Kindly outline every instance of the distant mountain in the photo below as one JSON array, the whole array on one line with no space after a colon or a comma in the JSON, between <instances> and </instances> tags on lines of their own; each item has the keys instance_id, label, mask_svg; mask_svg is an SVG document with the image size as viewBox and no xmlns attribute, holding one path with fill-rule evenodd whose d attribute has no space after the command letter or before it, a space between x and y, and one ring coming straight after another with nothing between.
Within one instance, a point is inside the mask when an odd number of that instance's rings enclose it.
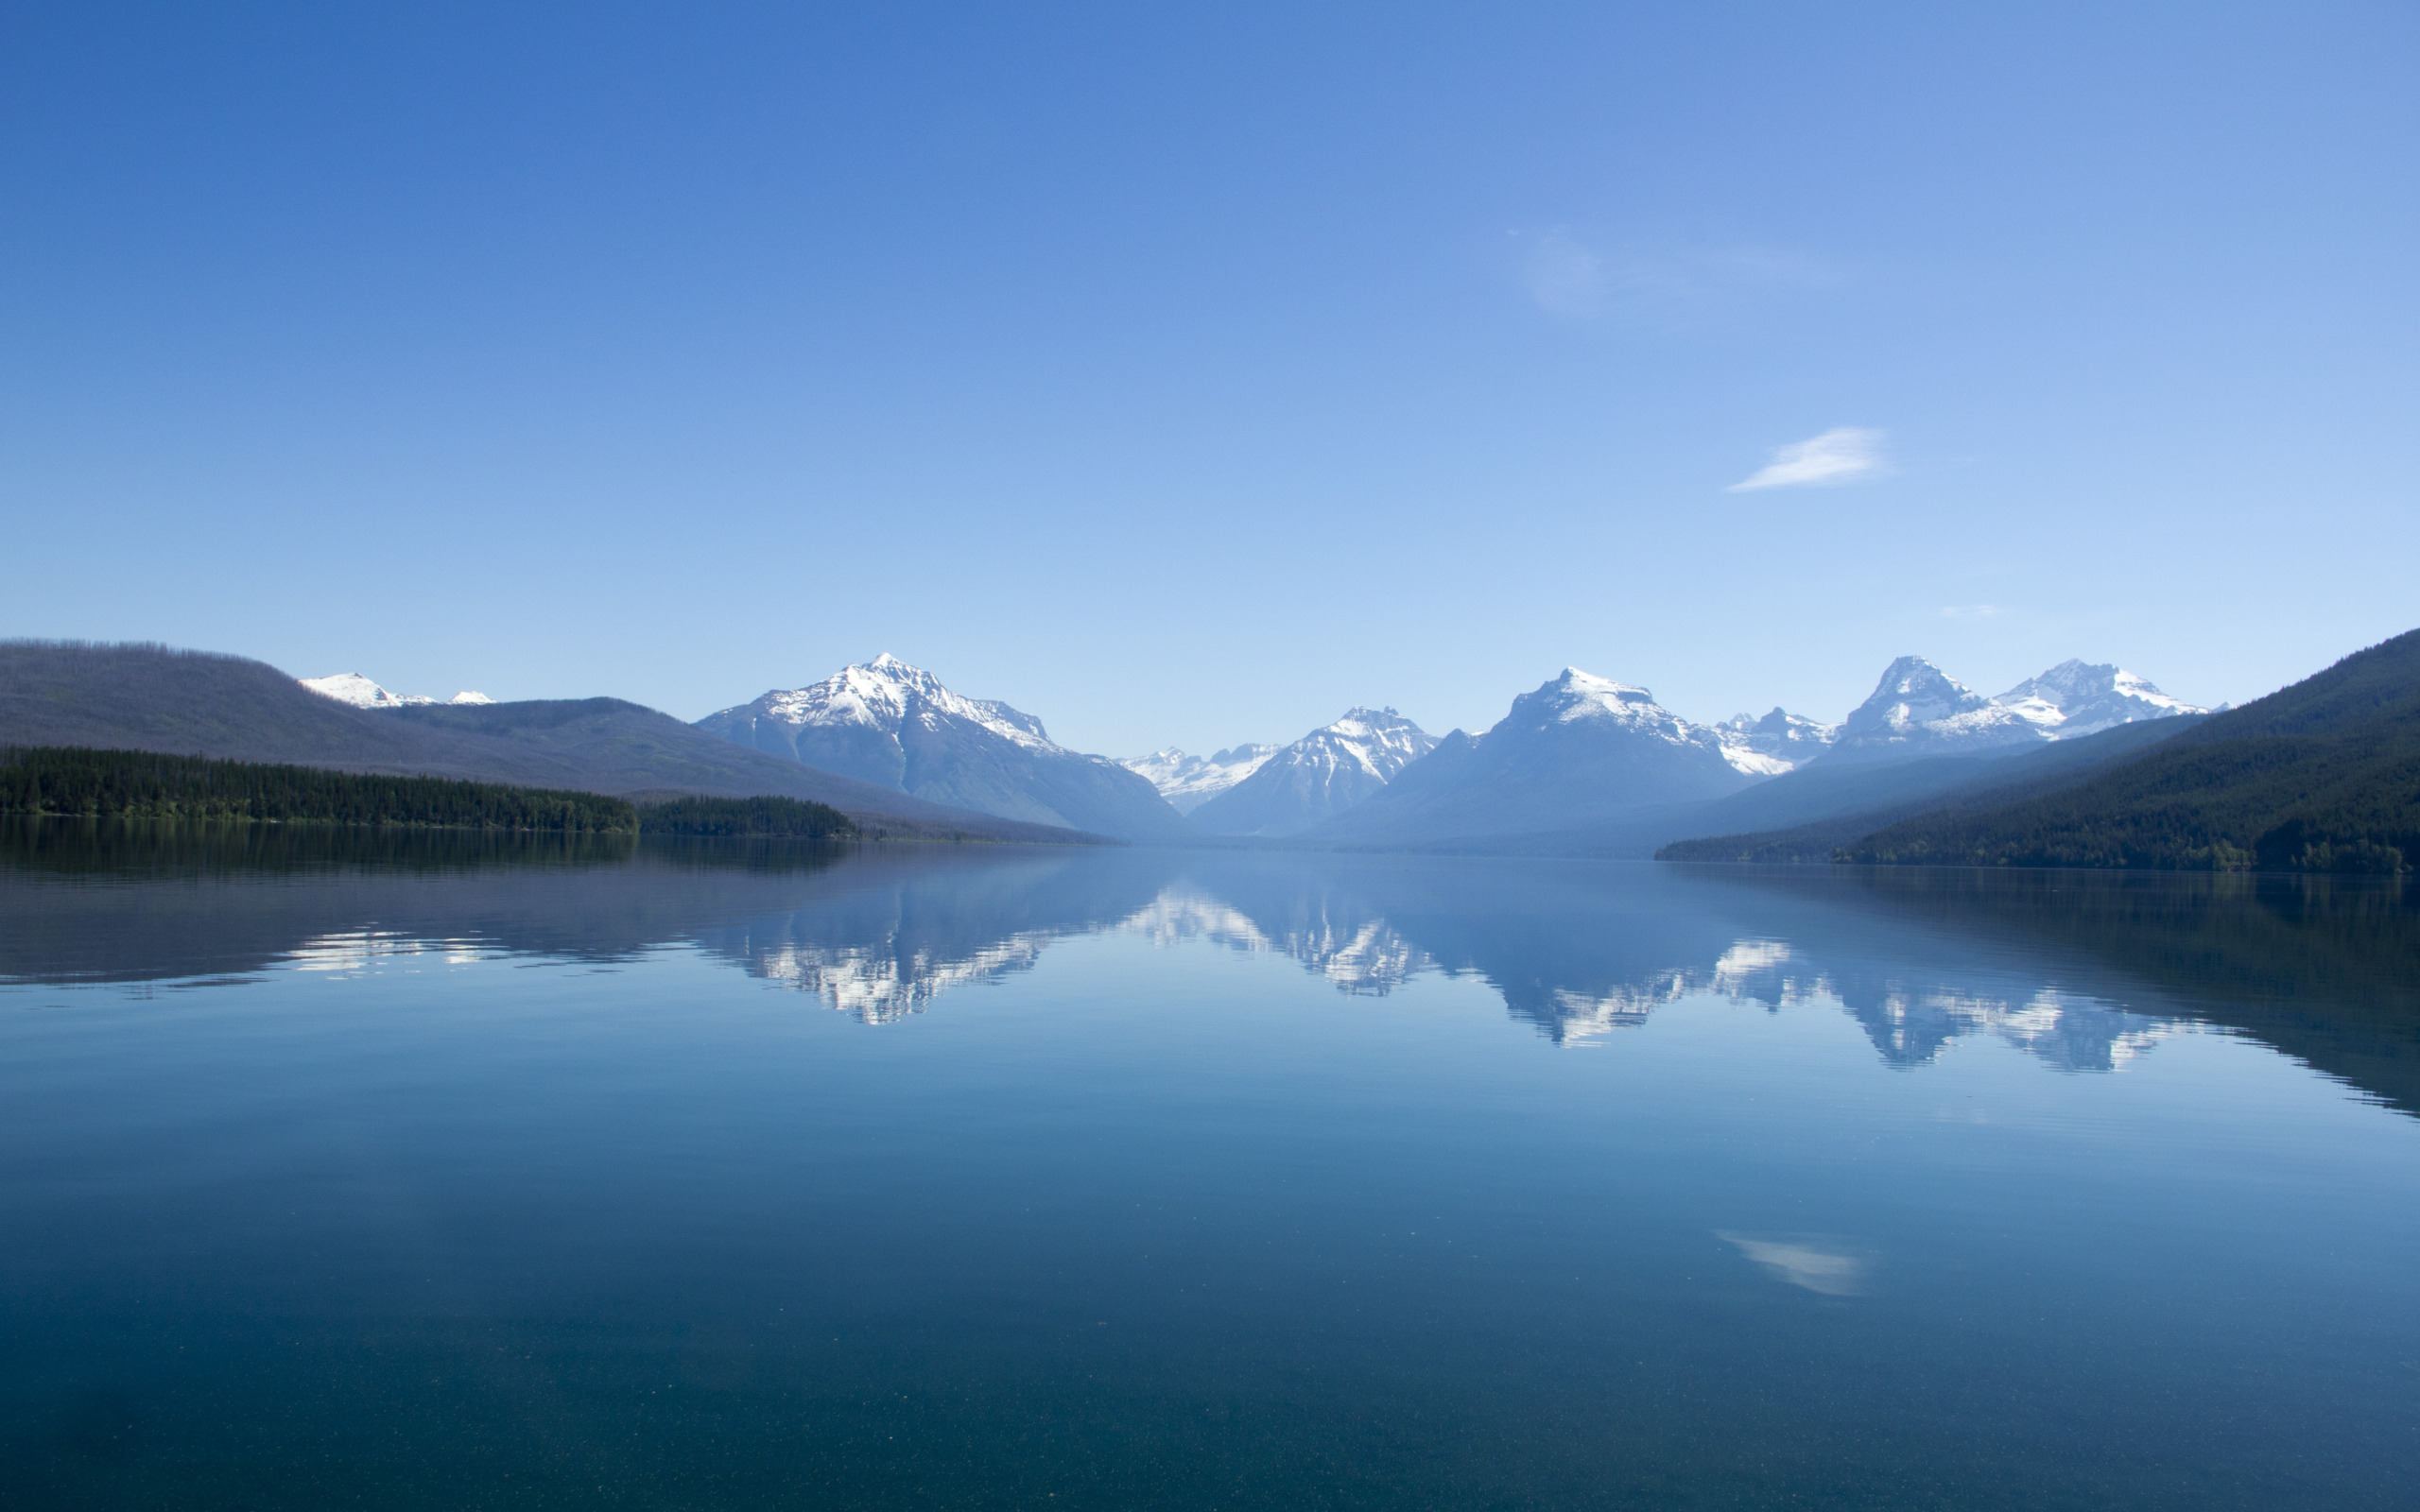
<instances>
[{"instance_id":1,"label":"distant mountain","mask_svg":"<svg viewBox=\"0 0 2420 1512\"><path fill-rule=\"evenodd\" d=\"M2246 868L2396 873L2420 863L2420 630L2347 657L2325 671L2252 703L2222 713L2080 785L1980 812L1964 809L1915 817L1880 830L1846 848L1848 859L1876 863L2211 869Z\"/></svg>"},{"instance_id":2,"label":"distant mountain","mask_svg":"<svg viewBox=\"0 0 2420 1512\"><path fill-rule=\"evenodd\" d=\"M1005 817L1140 841L1183 839L1190 833L1182 818L1148 780L1109 758L1074 752L1050 741L1040 720L997 701L968 698L944 687L934 675L886 654L803 688L769 691L752 703L719 712L697 722L697 728L730 742L949 805Z\"/></svg>"},{"instance_id":3,"label":"distant mountain","mask_svg":"<svg viewBox=\"0 0 2420 1512\"><path fill-rule=\"evenodd\" d=\"M1191 816L1196 828L1212 834L1276 837L1295 834L1340 815L1385 788L1400 772L1434 748L1437 741L1392 709L1357 708L1264 760L1249 776L1197 809Z\"/></svg>"},{"instance_id":4,"label":"distant mountain","mask_svg":"<svg viewBox=\"0 0 2420 1512\"><path fill-rule=\"evenodd\" d=\"M1780 768L1774 759L1731 743L1720 730L1688 722L1655 704L1649 691L1567 668L1560 676L1514 700L1506 717L1479 737L1456 730L1374 797L1304 836L1322 843L1386 846L1456 845L1567 829L1662 806L1703 801L1747 786Z\"/></svg>"},{"instance_id":5,"label":"distant mountain","mask_svg":"<svg viewBox=\"0 0 2420 1512\"><path fill-rule=\"evenodd\" d=\"M1905 656L1887 667L1874 693L1845 718L1824 759L1827 765L1908 760L1935 755L1973 755L2097 732L2120 723L2206 712L2165 695L2146 679L2112 665L2068 661L1993 699L1977 694L1920 656Z\"/></svg>"},{"instance_id":6,"label":"distant mountain","mask_svg":"<svg viewBox=\"0 0 2420 1512\"><path fill-rule=\"evenodd\" d=\"M1178 813L1185 816L1249 776L1282 747L1265 744L1245 744L1222 749L1206 758L1190 755L1173 746L1142 757L1123 759L1119 764L1144 777Z\"/></svg>"},{"instance_id":7,"label":"distant mountain","mask_svg":"<svg viewBox=\"0 0 2420 1512\"><path fill-rule=\"evenodd\" d=\"M869 833L1063 841L1084 839L1063 829L1020 824L921 800L902 793L733 747L664 713L612 698L364 709L315 694L283 671L248 659L156 647L0 642L0 745L96 747L309 765L347 771L426 775L641 798L691 794L717 797L781 796L826 803L848 814Z\"/></svg>"},{"instance_id":8,"label":"distant mountain","mask_svg":"<svg viewBox=\"0 0 2420 1512\"><path fill-rule=\"evenodd\" d=\"M1825 753L1837 738L1840 728L1789 713L1777 706L1761 718L1744 713L1713 726L1729 745L1787 765L1786 769L1795 768Z\"/></svg>"},{"instance_id":9,"label":"distant mountain","mask_svg":"<svg viewBox=\"0 0 2420 1512\"><path fill-rule=\"evenodd\" d=\"M434 704L440 701L430 696L395 695L358 672L348 672L320 678L298 679L302 686L315 694L360 708L388 709ZM445 702L458 705L490 705L495 701L479 693L463 690Z\"/></svg>"}]
</instances>

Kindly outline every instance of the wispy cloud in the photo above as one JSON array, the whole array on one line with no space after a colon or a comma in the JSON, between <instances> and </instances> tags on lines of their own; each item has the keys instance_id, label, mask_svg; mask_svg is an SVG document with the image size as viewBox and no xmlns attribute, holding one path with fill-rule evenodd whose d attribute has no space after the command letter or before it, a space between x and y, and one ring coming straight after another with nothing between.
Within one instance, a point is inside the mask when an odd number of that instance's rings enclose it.
<instances>
[{"instance_id":1,"label":"wispy cloud","mask_svg":"<svg viewBox=\"0 0 2420 1512\"><path fill-rule=\"evenodd\" d=\"M1729 491L1747 491L1787 487L1837 485L1882 475L1889 471L1883 452L1883 431L1841 426L1810 438L1778 448L1770 463L1748 478L1730 486Z\"/></svg>"},{"instance_id":2,"label":"wispy cloud","mask_svg":"<svg viewBox=\"0 0 2420 1512\"><path fill-rule=\"evenodd\" d=\"M1941 617L1950 619L1979 619L1997 617L2006 611L1998 606L1988 604L1943 607L1939 611Z\"/></svg>"},{"instance_id":3,"label":"wispy cloud","mask_svg":"<svg viewBox=\"0 0 2420 1512\"><path fill-rule=\"evenodd\" d=\"M1791 1237L1761 1237L1718 1230L1716 1236L1736 1246L1744 1256L1779 1280L1824 1296L1853 1296L1862 1291L1866 1262L1858 1256L1837 1248L1832 1241Z\"/></svg>"},{"instance_id":4,"label":"wispy cloud","mask_svg":"<svg viewBox=\"0 0 2420 1512\"><path fill-rule=\"evenodd\" d=\"M1787 250L1754 246L1694 246L1630 240L1602 241L1564 231L1512 232L1522 249L1521 273L1531 299L1548 314L1580 322L1609 318L1635 324L1686 328L1723 323L1758 296L1786 289L1825 286L1837 281L1832 273L1810 260Z\"/></svg>"}]
</instances>

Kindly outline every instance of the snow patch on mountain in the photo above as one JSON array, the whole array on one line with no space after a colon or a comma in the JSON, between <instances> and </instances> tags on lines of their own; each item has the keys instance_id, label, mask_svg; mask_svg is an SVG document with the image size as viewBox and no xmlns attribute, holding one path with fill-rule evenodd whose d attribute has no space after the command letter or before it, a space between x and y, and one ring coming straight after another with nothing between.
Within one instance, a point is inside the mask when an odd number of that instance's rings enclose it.
<instances>
[{"instance_id":1,"label":"snow patch on mountain","mask_svg":"<svg viewBox=\"0 0 2420 1512\"><path fill-rule=\"evenodd\" d=\"M368 709L390 709L436 704L439 700L425 696L404 696L393 693L358 672L347 672L313 679L299 679L300 685L316 694L354 707ZM465 690L445 702L452 704L489 704L495 701L481 694Z\"/></svg>"},{"instance_id":2,"label":"snow patch on mountain","mask_svg":"<svg viewBox=\"0 0 2420 1512\"><path fill-rule=\"evenodd\" d=\"M1180 814L1187 814L1252 775L1282 747L1268 744L1245 744L1222 749L1207 757L1193 756L1173 746L1142 757L1123 759L1118 763L1147 779Z\"/></svg>"},{"instance_id":3,"label":"snow patch on mountain","mask_svg":"<svg viewBox=\"0 0 2420 1512\"><path fill-rule=\"evenodd\" d=\"M427 698L410 698L393 694L362 674L348 672L313 679L299 679L302 686L320 696L360 708L371 709L402 707L411 703L426 703L435 701Z\"/></svg>"},{"instance_id":4,"label":"snow patch on mountain","mask_svg":"<svg viewBox=\"0 0 2420 1512\"><path fill-rule=\"evenodd\" d=\"M1777 706L1761 717L1743 713L1714 726L1726 745L1727 757L1737 770L1769 769L1771 775L1781 775L1824 753L1837 737L1840 727L1794 714Z\"/></svg>"}]
</instances>

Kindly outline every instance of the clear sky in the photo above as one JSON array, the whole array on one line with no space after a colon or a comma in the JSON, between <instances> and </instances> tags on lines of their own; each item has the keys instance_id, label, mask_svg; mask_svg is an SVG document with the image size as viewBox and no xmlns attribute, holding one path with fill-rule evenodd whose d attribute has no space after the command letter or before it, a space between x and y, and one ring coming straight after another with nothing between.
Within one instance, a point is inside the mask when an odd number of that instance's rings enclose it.
<instances>
[{"instance_id":1,"label":"clear sky","mask_svg":"<svg viewBox=\"0 0 2420 1512\"><path fill-rule=\"evenodd\" d=\"M1357 702L1392 703L1430 729L1481 728L1565 663L1640 684L1697 719L1774 705L1836 719L1908 651L1990 693L2069 656L2119 661L2188 699L2244 700L2420 621L2420 9L2399 4L1973 6L0 6L0 634L159 641L254 654L302 676L357 669L405 693L628 696L691 718L888 650L1040 715L1064 743L1115 754L1293 737Z\"/></svg>"}]
</instances>

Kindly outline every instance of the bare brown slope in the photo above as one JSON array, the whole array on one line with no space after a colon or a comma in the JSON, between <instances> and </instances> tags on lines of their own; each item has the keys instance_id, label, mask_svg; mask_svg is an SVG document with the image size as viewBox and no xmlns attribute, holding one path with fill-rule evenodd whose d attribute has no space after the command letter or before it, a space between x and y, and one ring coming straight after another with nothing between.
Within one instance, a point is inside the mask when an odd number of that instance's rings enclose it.
<instances>
[{"instance_id":1,"label":"bare brown slope","mask_svg":"<svg viewBox=\"0 0 2420 1512\"><path fill-rule=\"evenodd\" d=\"M1071 832L958 810L733 745L654 711L611 697L368 712L315 696L280 670L248 659L151 646L0 642L0 744L100 747L584 790L629 797L692 793L722 797L778 795L831 804L875 833L1051 842L1089 840Z\"/></svg>"}]
</instances>

